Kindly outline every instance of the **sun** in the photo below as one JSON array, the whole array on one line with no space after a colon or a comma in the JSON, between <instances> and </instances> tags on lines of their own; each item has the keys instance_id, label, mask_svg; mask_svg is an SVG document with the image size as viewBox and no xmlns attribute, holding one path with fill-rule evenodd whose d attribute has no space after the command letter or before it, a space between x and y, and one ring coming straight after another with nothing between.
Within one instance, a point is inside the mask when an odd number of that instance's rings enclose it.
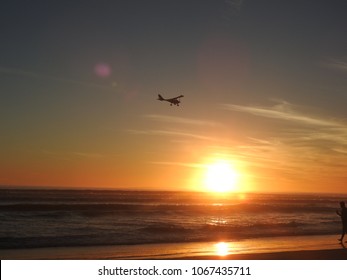
<instances>
[{"instance_id":1,"label":"sun","mask_svg":"<svg viewBox=\"0 0 347 280\"><path fill-rule=\"evenodd\" d=\"M227 161L220 160L207 165L206 168L205 185L209 191L217 192L221 193L235 191L237 187L237 179L238 175L236 171L233 167L232 164Z\"/></svg>"},{"instance_id":2,"label":"sun","mask_svg":"<svg viewBox=\"0 0 347 280\"><path fill-rule=\"evenodd\" d=\"M219 256L225 256L229 254L229 247L227 243L225 242L220 242L216 244L215 245L216 254Z\"/></svg>"}]
</instances>

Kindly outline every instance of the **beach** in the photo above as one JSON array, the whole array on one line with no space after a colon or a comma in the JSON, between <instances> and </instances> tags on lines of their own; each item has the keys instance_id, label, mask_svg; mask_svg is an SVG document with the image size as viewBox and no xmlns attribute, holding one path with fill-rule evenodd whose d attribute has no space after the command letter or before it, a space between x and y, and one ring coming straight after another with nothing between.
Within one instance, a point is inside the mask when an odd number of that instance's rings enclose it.
<instances>
[{"instance_id":1,"label":"beach","mask_svg":"<svg viewBox=\"0 0 347 280\"><path fill-rule=\"evenodd\" d=\"M338 236L334 235L325 235L323 236L305 236L262 238L248 239L236 241L200 242L176 243L148 244L136 245L122 245L100 246L41 248L19 249L6 249L0 251L0 256L2 260L27 259L37 259L42 260L46 259L57 260L114 260L118 259L129 260L147 260L151 259L156 260L220 260L318 260L347 260L347 243L340 244L337 240Z\"/></svg>"}]
</instances>

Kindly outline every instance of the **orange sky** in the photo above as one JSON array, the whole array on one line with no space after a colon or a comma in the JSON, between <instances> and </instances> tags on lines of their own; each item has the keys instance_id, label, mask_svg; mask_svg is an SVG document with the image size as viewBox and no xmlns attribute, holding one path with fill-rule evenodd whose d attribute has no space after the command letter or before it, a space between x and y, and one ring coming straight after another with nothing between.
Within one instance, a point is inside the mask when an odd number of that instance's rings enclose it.
<instances>
[{"instance_id":1,"label":"orange sky","mask_svg":"<svg viewBox=\"0 0 347 280\"><path fill-rule=\"evenodd\" d=\"M10 160L2 166L0 176L2 185L11 185L93 187L108 187L138 189L189 190L206 191L206 176L208 167L219 161L228 161L238 176L235 191L280 192L345 192L345 167L344 154L338 151L327 153L322 139L334 139L338 143L344 141L341 135L344 123L338 120L326 122L322 119L297 112L293 109L286 111L278 106L266 108L244 107L236 109L250 112L244 116L239 112L230 112L234 120L230 123L246 122L242 117L247 117L250 124L234 129L221 119L195 119L182 116L193 102L186 99L182 107L173 109L161 104L158 110L168 111L177 115L159 114L148 114L137 116L143 122L148 122L145 130L143 125L136 129L125 129L119 132L120 138L118 142L110 143L102 147L103 152L88 152L32 150L18 154L7 152ZM108 142L100 134L94 141ZM224 110L228 113L223 107L215 106L216 111ZM253 118L257 125L253 127ZM235 118L242 118L238 122ZM316 141L314 146L311 141Z\"/></svg>"}]
</instances>

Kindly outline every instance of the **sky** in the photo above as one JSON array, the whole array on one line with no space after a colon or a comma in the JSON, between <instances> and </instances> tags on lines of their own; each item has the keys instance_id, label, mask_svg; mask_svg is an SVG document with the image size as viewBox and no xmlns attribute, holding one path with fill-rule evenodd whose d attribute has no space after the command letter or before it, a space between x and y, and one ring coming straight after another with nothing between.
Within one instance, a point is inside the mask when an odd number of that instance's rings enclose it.
<instances>
[{"instance_id":1,"label":"sky","mask_svg":"<svg viewBox=\"0 0 347 280\"><path fill-rule=\"evenodd\" d=\"M221 162L226 162L235 176L234 189L241 192L318 192L347 193L347 16L347 3L343 0L212 0L200 1L188 0L134 1L118 0L74 1L15 1L2 1L0 16L0 186L31 186L76 187L202 191L206 190L206 177L212 167ZM167 98L183 94L180 107L157 101L157 93Z\"/></svg>"}]
</instances>

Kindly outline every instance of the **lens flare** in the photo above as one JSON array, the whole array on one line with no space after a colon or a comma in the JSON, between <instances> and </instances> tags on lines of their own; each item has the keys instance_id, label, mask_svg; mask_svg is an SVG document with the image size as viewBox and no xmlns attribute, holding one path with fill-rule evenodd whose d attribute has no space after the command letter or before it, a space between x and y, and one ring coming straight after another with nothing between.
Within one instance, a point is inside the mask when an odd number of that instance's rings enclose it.
<instances>
[{"instance_id":1,"label":"lens flare","mask_svg":"<svg viewBox=\"0 0 347 280\"><path fill-rule=\"evenodd\" d=\"M111 73L111 68L108 64L104 63L97 63L99 64L95 65L94 70L95 74L99 77L104 78L109 77Z\"/></svg>"}]
</instances>

